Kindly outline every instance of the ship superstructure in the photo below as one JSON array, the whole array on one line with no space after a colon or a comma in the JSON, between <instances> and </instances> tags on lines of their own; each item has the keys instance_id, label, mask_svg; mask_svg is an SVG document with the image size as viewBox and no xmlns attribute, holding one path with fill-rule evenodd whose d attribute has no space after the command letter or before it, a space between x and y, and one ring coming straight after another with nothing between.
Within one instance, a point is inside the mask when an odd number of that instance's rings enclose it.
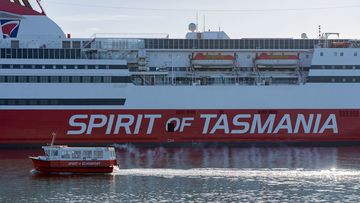
<instances>
[{"instance_id":1,"label":"ship superstructure","mask_svg":"<svg viewBox=\"0 0 360 203\"><path fill-rule=\"evenodd\" d=\"M170 142L328 142L351 142L360 140L359 129L360 98L357 94L360 87L360 53L359 42L347 39L329 39L326 34L319 39L265 38L230 39L223 31L189 32L185 39L157 38L106 38L96 35L90 38L68 38L60 27L47 17L39 1L19 0L1 0L0 21L1 25L0 58L0 144L32 144L43 143L55 132L59 143Z\"/></svg>"}]
</instances>

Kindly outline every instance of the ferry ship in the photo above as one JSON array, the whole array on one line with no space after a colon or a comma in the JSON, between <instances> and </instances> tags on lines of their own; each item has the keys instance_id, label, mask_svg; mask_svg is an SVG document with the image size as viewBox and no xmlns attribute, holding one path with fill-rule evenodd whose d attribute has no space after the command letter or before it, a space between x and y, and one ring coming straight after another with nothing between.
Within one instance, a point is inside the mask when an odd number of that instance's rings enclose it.
<instances>
[{"instance_id":1,"label":"ferry ship","mask_svg":"<svg viewBox=\"0 0 360 203\"><path fill-rule=\"evenodd\" d=\"M360 95L360 42L349 39L329 39L330 33L325 33L318 39L308 39L304 34L301 39L283 38L254 38L232 39L223 31L209 31L199 32L192 23L185 39L172 39L167 36L155 38L106 38L98 35L88 38L72 38L64 33L60 27L47 16L38 0L0 0L0 22L1 26L0 55L0 145L41 144L51 139L51 133L56 133L58 144L157 143L250 143L255 142L276 143L280 142L331 143L360 141Z\"/></svg>"}]
</instances>

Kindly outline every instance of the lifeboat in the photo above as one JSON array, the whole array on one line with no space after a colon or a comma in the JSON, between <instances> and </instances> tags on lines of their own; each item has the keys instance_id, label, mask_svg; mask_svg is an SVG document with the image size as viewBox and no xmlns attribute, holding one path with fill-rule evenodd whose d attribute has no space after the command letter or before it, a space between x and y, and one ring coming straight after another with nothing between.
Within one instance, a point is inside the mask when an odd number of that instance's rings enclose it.
<instances>
[{"instance_id":1,"label":"lifeboat","mask_svg":"<svg viewBox=\"0 0 360 203\"><path fill-rule=\"evenodd\" d=\"M299 55L283 54L280 55L263 53L256 56L256 60L255 62L258 67L265 66L263 67L271 66L276 67L287 66L285 67L292 66L297 66L300 60Z\"/></svg>"},{"instance_id":2,"label":"lifeboat","mask_svg":"<svg viewBox=\"0 0 360 203\"><path fill-rule=\"evenodd\" d=\"M332 42L331 44L331 48L349 48L351 45L351 43L349 42Z\"/></svg>"},{"instance_id":3,"label":"lifeboat","mask_svg":"<svg viewBox=\"0 0 360 203\"><path fill-rule=\"evenodd\" d=\"M236 59L237 58L233 55L213 54L209 54L199 53L195 55L194 55L192 59L192 64L195 68L196 67L202 68L200 67L210 68L212 67L217 68L221 67L226 68L233 67Z\"/></svg>"},{"instance_id":4,"label":"lifeboat","mask_svg":"<svg viewBox=\"0 0 360 203\"><path fill-rule=\"evenodd\" d=\"M79 147L57 146L43 146L44 154L43 156L29 157L32 161L34 165L35 170L39 172L46 173L112 173L117 164L116 160L115 149L111 147Z\"/></svg>"}]
</instances>

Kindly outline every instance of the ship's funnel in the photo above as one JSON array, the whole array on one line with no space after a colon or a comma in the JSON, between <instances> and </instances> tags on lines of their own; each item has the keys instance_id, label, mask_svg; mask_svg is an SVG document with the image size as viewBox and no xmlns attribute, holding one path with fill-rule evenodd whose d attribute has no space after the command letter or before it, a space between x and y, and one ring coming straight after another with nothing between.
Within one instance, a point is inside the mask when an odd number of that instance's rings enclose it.
<instances>
[{"instance_id":1,"label":"ship's funnel","mask_svg":"<svg viewBox=\"0 0 360 203\"><path fill-rule=\"evenodd\" d=\"M1 25L0 33L3 39L13 38L22 39L30 39L35 40L40 39L45 40L50 39L54 39L65 38L65 34L58 25L45 15L45 13L39 1L40 0L0 0L0 27Z\"/></svg>"}]
</instances>

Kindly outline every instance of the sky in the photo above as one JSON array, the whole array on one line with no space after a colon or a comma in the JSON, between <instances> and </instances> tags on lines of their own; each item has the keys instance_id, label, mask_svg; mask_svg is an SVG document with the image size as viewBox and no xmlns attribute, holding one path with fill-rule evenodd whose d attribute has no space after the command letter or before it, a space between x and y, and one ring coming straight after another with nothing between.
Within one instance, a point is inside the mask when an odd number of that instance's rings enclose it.
<instances>
[{"instance_id":1,"label":"sky","mask_svg":"<svg viewBox=\"0 0 360 203\"><path fill-rule=\"evenodd\" d=\"M192 22L196 23L198 17L200 31L204 28L203 19L205 15L205 30L223 30L232 38L300 38L302 33L307 33L309 38L318 38L318 25L322 26L322 32L338 32L342 38L349 38L360 39L360 0L354 0L239 0L90 0L42 0L43 6L47 13L66 33L70 33L74 37L89 37L96 33L111 33L115 36L122 36L126 33L148 33L157 36L164 36L160 33L169 34L171 38L184 38L188 30L188 24Z\"/></svg>"}]
</instances>

